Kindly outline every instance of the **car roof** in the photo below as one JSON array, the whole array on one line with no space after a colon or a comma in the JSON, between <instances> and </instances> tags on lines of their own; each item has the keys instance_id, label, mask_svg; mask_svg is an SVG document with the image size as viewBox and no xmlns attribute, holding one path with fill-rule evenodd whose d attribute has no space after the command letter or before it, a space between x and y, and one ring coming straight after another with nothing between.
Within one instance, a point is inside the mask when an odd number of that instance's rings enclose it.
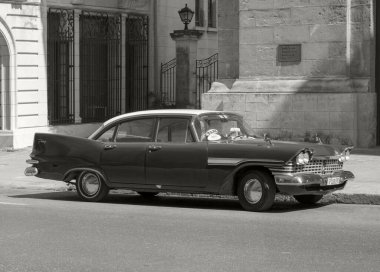
<instances>
[{"instance_id":1,"label":"car roof","mask_svg":"<svg viewBox=\"0 0 380 272\"><path fill-rule=\"evenodd\" d=\"M139 111L123 114L112 118L105 122L104 125L107 125L116 121L126 118L138 116L146 116L167 115L199 115L211 113L221 113L223 112L221 111L201 110L197 109L160 109L156 110L151 110Z\"/></svg>"}]
</instances>

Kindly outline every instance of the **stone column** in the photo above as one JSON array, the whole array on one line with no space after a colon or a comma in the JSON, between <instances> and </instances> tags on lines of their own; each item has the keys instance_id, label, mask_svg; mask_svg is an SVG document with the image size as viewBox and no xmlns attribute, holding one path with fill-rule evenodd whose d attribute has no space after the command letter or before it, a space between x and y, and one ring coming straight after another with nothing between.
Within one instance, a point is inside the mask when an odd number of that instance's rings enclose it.
<instances>
[{"instance_id":1,"label":"stone column","mask_svg":"<svg viewBox=\"0 0 380 272\"><path fill-rule=\"evenodd\" d=\"M198 40L202 34L202 32L195 30L176 30L170 34L172 38L176 43L176 64L177 62L176 71L176 108L195 108L196 102L196 68L197 50L197 46Z\"/></svg>"}]
</instances>

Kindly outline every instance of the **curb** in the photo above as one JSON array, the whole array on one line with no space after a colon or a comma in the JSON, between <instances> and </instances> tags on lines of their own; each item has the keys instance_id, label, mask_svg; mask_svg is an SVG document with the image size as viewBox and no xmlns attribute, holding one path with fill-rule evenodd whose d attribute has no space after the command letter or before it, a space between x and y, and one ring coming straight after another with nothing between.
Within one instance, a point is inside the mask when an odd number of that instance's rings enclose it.
<instances>
[{"instance_id":1,"label":"curb","mask_svg":"<svg viewBox=\"0 0 380 272\"><path fill-rule=\"evenodd\" d=\"M348 204L352 204L373 205L380 205L380 195L360 194L353 194L333 193L333 194L325 196L326 200L322 201L322 203L326 201L329 203Z\"/></svg>"}]
</instances>

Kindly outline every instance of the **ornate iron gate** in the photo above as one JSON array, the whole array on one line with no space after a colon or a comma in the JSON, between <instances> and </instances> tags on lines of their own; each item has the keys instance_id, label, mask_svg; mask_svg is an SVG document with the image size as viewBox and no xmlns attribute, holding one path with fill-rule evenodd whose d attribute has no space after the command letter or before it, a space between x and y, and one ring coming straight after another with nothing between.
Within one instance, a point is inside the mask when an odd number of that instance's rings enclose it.
<instances>
[{"instance_id":1,"label":"ornate iron gate","mask_svg":"<svg viewBox=\"0 0 380 272\"><path fill-rule=\"evenodd\" d=\"M51 8L48 12L48 22L47 26L48 34L48 49L47 47L48 58L48 116L49 124L54 125L58 124L73 123L75 115L74 96L74 10L58 9Z\"/></svg>"},{"instance_id":2,"label":"ornate iron gate","mask_svg":"<svg viewBox=\"0 0 380 272\"><path fill-rule=\"evenodd\" d=\"M80 25L81 29L80 36L80 112L82 123L91 122L100 122L121 113L121 105L122 101L121 88L121 16L117 14L83 11L80 17Z\"/></svg>"},{"instance_id":3,"label":"ornate iron gate","mask_svg":"<svg viewBox=\"0 0 380 272\"><path fill-rule=\"evenodd\" d=\"M206 92L211 88L211 84L218 78L218 53L217 53L206 59L196 61L196 96L197 94L196 101L196 106L197 108L201 108L201 95Z\"/></svg>"},{"instance_id":4,"label":"ornate iron gate","mask_svg":"<svg viewBox=\"0 0 380 272\"><path fill-rule=\"evenodd\" d=\"M380 146L380 54L377 53L380 52L380 3L376 3L375 7L376 9L376 28L375 26L376 31L375 36L376 34L376 39L375 43L376 47L375 66L375 87L377 94L377 141L377 145Z\"/></svg>"},{"instance_id":5,"label":"ornate iron gate","mask_svg":"<svg viewBox=\"0 0 380 272\"><path fill-rule=\"evenodd\" d=\"M149 28L149 20L148 16L129 15L126 19L126 103L126 112L128 112L146 109L148 106L148 76L149 50L148 46Z\"/></svg>"},{"instance_id":6,"label":"ornate iron gate","mask_svg":"<svg viewBox=\"0 0 380 272\"><path fill-rule=\"evenodd\" d=\"M161 62L161 72L160 83L161 101L162 105L166 107L171 107L175 105L176 101L176 57L168 62L163 64Z\"/></svg>"}]
</instances>

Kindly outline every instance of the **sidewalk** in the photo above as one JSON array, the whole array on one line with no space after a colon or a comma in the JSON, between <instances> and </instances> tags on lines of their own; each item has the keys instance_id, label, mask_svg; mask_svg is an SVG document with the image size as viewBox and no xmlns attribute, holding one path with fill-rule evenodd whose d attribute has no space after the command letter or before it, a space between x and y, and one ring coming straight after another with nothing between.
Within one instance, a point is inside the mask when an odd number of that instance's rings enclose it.
<instances>
[{"instance_id":1,"label":"sidewalk","mask_svg":"<svg viewBox=\"0 0 380 272\"><path fill-rule=\"evenodd\" d=\"M380 205L380 147L368 149L354 149L350 160L345 163L344 169L353 172L356 178L353 182L348 183L344 190L336 192L323 198L330 202L357 204L373 204ZM28 159L32 148L25 148L25 149L7 152L8 151L0 151L0 188L13 188L11 189L24 188L49 190L58 191L65 191L68 187L64 182L42 179L34 177L25 177L24 170L27 166L24 160Z\"/></svg>"}]
</instances>

